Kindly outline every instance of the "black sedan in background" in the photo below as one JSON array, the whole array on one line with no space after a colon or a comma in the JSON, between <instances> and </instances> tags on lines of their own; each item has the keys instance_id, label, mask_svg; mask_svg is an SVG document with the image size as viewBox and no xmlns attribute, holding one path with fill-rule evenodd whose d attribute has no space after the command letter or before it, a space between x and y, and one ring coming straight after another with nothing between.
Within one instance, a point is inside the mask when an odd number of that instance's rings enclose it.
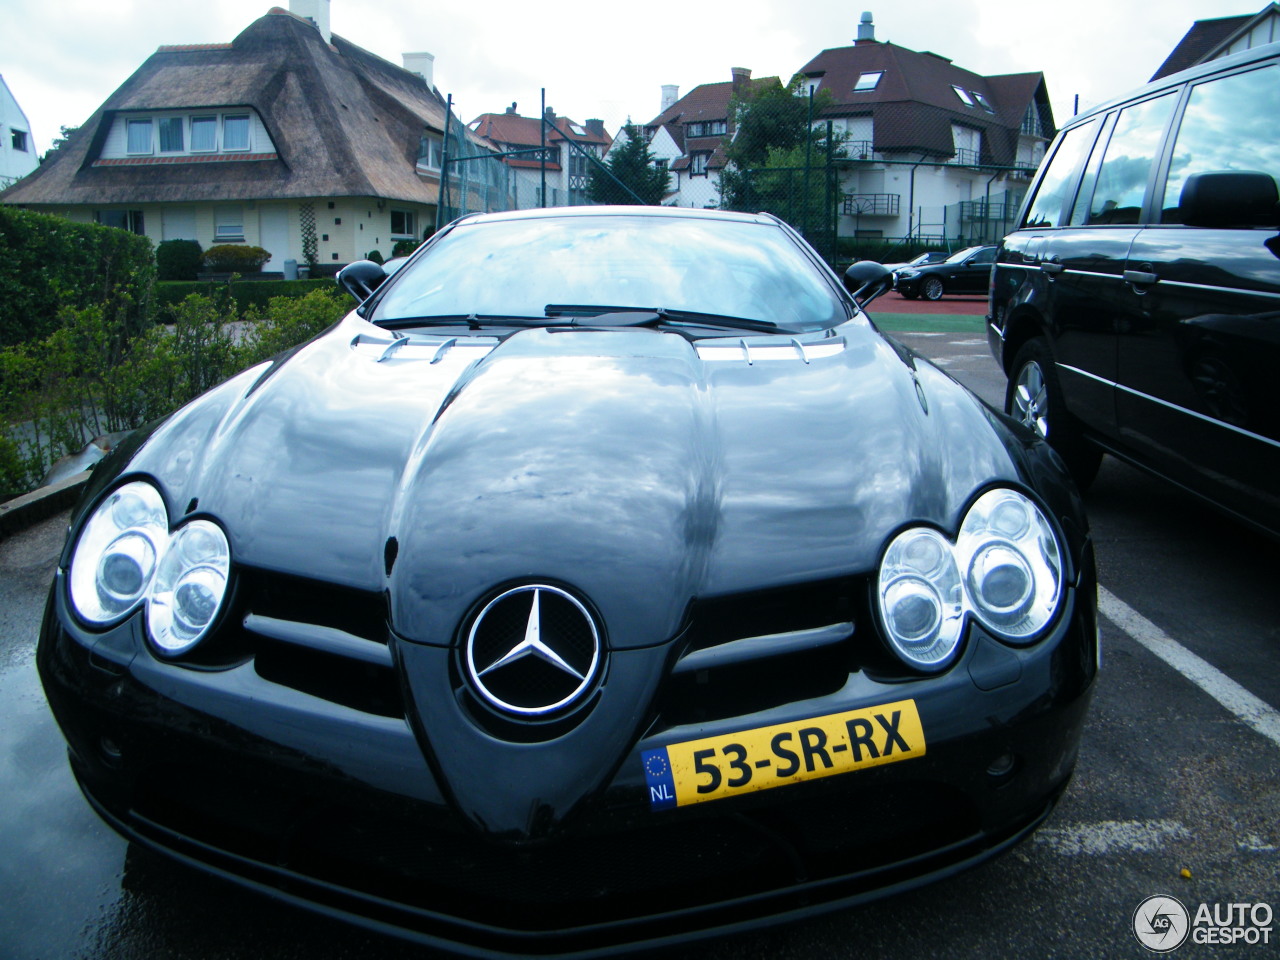
<instances>
[{"instance_id":1,"label":"black sedan in background","mask_svg":"<svg viewBox=\"0 0 1280 960\"><path fill-rule=\"evenodd\" d=\"M41 675L86 798L109 823L132 840L284 900L433 945L483 955L594 953L755 926L944 878L1009 848L1041 823L1069 782L1097 666L1094 559L1079 495L1046 443L877 330L860 308L889 284L879 264L854 264L843 285L791 228L769 216L626 206L468 216L437 234L394 273L362 261L339 276L364 302L310 343L242 373L118 446L93 474L56 572L37 653Z\"/></svg>"},{"instance_id":2,"label":"black sedan in background","mask_svg":"<svg viewBox=\"0 0 1280 960\"><path fill-rule=\"evenodd\" d=\"M922 298L934 302L946 294L987 294L997 245L966 247L939 262L900 268L894 272L894 289L908 299Z\"/></svg>"}]
</instances>

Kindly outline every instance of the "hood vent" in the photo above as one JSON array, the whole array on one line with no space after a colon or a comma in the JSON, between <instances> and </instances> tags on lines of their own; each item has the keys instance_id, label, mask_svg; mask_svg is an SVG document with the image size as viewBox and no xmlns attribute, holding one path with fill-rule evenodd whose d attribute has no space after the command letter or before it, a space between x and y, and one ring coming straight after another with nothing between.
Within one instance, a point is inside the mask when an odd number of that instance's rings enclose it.
<instances>
[{"instance_id":1,"label":"hood vent","mask_svg":"<svg viewBox=\"0 0 1280 960\"><path fill-rule=\"evenodd\" d=\"M752 365L758 362L783 361L802 361L807 364L816 359L822 359L837 355L847 347L844 336L824 336L820 339L783 338L775 335L767 335L762 337L742 338L717 338L698 340L694 344L701 360L713 362L736 361Z\"/></svg>"},{"instance_id":2,"label":"hood vent","mask_svg":"<svg viewBox=\"0 0 1280 960\"><path fill-rule=\"evenodd\" d=\"M465 337L423 336L389 331L384 335L359 334L352 340L351 347L354 352L376 362L383 362L391 360L424 361L433 364L440 362L447 356L452 360L470 362L483 358L500 343L497 337Z\"/></svg>"}]
</instances>

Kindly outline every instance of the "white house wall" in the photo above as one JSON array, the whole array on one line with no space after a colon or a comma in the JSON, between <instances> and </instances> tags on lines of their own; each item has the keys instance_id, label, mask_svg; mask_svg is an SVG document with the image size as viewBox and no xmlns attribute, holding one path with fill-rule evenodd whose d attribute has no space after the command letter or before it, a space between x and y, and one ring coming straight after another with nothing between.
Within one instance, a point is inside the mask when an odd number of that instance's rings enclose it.
<instances>
[{"instance_id":1,"label":"white house wall","mask_svg":"<svg viewBox=\"0 0 1280 960\"><path fill-rule=\"evenodd\" d=\"M27 175L38 166L38 159L30 126L25 114L0 77L0 188ZM13 134L15 130L25 134L26 151L13 149Z\"/></svg>"}]
</instances>

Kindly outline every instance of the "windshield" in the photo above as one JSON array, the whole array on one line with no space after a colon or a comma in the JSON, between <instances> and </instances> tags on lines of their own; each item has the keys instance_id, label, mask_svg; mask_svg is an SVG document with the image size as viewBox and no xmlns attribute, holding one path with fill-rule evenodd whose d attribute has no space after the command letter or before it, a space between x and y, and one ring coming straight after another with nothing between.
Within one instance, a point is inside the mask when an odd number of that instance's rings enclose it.
<instances>
[{"instance_id":1,"label":"windshield","mask_svg":"<svg viewBox=\"0 0 1280 960\"><path fill-rule=\"evenodd\" d=\"M450 316L545 317L549 305L575 304L682 311L768 322L790 330L827 328L845 321L846 309L819 270L783 230L771 223L640 215L550 216L461 224L399 272L369 318L380 322Z\"/></svg>"}]
</instances>

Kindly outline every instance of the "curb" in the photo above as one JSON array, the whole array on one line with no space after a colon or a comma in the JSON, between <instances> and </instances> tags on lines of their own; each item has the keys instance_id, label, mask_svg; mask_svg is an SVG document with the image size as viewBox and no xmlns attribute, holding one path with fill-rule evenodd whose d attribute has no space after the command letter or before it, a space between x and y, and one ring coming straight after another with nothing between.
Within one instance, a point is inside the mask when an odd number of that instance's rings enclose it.
<instances>
[{"instance_id":1,"label":"curb","mask_svg":"<svg viewBox=\"0 0 1280 960\"><path fill-rule=\"evenodd\" d=\"M84 472L0 504L0 540L18 533L71 507L77 502L92 471Z\"/></svg>"}]
</instances>

